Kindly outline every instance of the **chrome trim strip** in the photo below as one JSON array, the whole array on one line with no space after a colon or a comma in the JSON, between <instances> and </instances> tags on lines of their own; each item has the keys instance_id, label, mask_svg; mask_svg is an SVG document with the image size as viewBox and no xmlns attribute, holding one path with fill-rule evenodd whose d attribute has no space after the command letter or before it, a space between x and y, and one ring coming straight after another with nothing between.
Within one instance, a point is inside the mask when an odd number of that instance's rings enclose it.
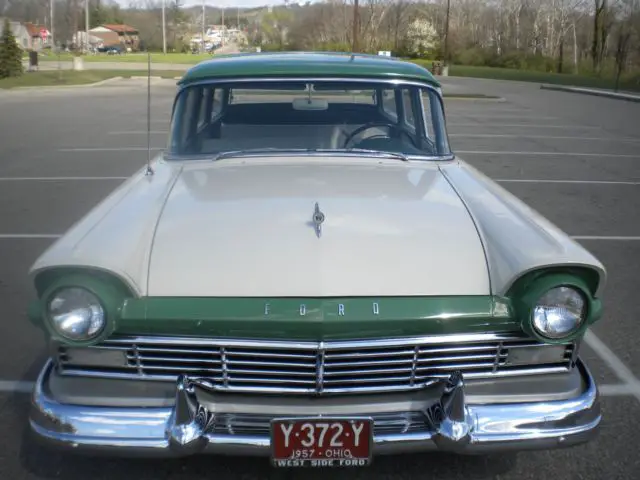
<instances>
[{"instance_id":1,"label":"chrome trim strip","mask_svg":"<svg viewBox=\"0 0 640 480\"><path fill-rule=\"evenodd\" d=\"M492 371L492 373L496 373L498 369L500 362L501 356L501 352L503 348L503 342L501 341L499 342L498 342L495 354L493 366Z\"/></svg>"},{"instance_id":2,"label":"chrome trim strip","mask_svg":"<svg viewBox=\"0 0 640 480\"><path fill-rule=\"evenodd\" d=\"M112 372L93 372L89 370L75 369L68 369L58 374L62 376L83 377L104 378L149 381L175 381L177 375L153 375L153 376ZM473 379L480 379L503 378L519 376L561 373L568 373L568 369L564 367L534 369L526 368L512 369L488 375L484 374L467 373L464 378ZM249 387L233 386L233 392L242 393L318 393L313 381L306 382L313 386L306 389L302 387L298 388L274 387ZM331 387L330 393L355 393L380 392L380 387L355 387L345 388ZM408 391L422 389L429 384L417 380L411 388L407 385L398 386L384 385L384 391ZM445 378L448 374L431 374L429 378ZM207 379L221 381L223 377L206 377ZM222 387L212 386L212 390L225 391ZM323 393L328 393L325 385Z\"/></svg>"},{"instance_id":3,"label":"chrome trim strip","mask_svg":"<svg viewBox=\"0 0 640 480\"><path fill-rule=\"evenodd\" d=\"M322 394L324 387L324 377L325 355L325 343L321 341L317 350L316 375L316 387L315 389L317 394Z\"/></svg>"},{"instance_id":4,"label":"chrome trim strip","mask_svg":"<svg viewBox=\"0 0 640 480\"><path fill-rule=\"evenodd\" d=\"M89 352L83 352L76 362L72 347L60 347L57 361L62 376L173 382L181 374L190 375L212 391L223 392L303 394L321 395L419 390L459 369L470 380L570 372L570 346L562 346L564 354L543 360L508 364L508 353L523 348L543 349L547 347L559 348L511 333L493 334L452 335L372 340L303 342L165 337L116 337L96 346L81 349L101 351L122 351L128 360L126 365L83 363Z\"/></svg>"},{"instance_id":5,"label":"chrome trim strip","mask_svg":"<svg viewBox=\"0 0 640 480\"><path fill-rule=\"evenodd\" d=\"M209 433L210 421L203 417L193 428L171 428L191 425L188 411L175 412L176 407L116 408L61 404L49 396L47 386L48 377L53 367L50 360L40 373L34 389L29 421L32 431L49 446L89 453L102 453L144 457L148 456L165 457L185 456L195 452L200 453L267 456L270 450L269 436L232 435ZM584 364L578 361L585 387L582 393L571 399L544 402L501 404L465 404L464 399L464 386L461 380L449 383L442 395L445 418L435 430L400 434L374 435L372 452L376 455L432 450L451 451L462 454L495 451L557 448L583 443L594 437L601 419L601 413L597 389L593 378ZM190 409L199 406L193 403L192 390L188 383L177 390L177 399L186 394L184 405ZM177 432L187 444L182 445L170 439L169 432ZM183 435L199 431L203 432L191 442ZM367 415L366 404L359 415ZM426 412L430 407L425 403L421 408ZM314 416L312 406L308 415Z\"/></svg>"},{"instance_id":6,"label":"chrome trim strip","mask_svg":"<svg viewBox=\"0 0 640 480\"><path fill-rule=\"evenodd\" d=\"M193 86L197 86L226 83L266 83L289 82L334 82L357 83L367 83L387 85L408 85L428 88L437 93L438 97L442 96L436 87L428 81L423 81L405 78L388 78L357 76L337 76L333 77L311 76L281 76L277 77L259 76L252 77L246 76L243 77L209 78L181 84L180 91Z\"/></svg>"},{"instance_id":7,"label":"chrome trim strip","mask_svg":"<svg viewBox=\"0 0 640 480\"><path fill-rule=\"evenodd\" d=\"M226 151L221 153L226 156L220 160L243 158L284 157L309 156L322 157L345 157L368 158L377 158L381 159L398 160L397 154L393 152L377 151L368 152L318 151L302 149L298 151L284 150L280 151L258 152ZM218 153L190 155L178 155L165 152L162 157L168 161L194 161L215 159ZM448 154L440 156L434 155L419 155L403 154L405 161L435 161L442 162L455 160L455 154ZM226 154L230 154L227 158Z\"/></svg>"},{"instance_id":8,"label":"chrome trim strip","mask_svg":"<svg viewBox=\"0 0 640 480\"><path fill-rule=\"evenodd\" d=\"M529 342L533 345L544 345L531 338L514 333L479 333L477 334L456 334L380 339L337 341L322 341L325 351L346 349L392 347L410 345L436 345L455 343L477 343L495 341L502 341ZM172 345L241 347L248 348L267 348L291 350L317 350L321 342L289 340L266 340L186 337L142 336L123 336L108 339L107 344L126 345L134 343L139 346L163 344ZM436 319L435 316L428 319Z\"/></svg>"},{"instance_id":9,"label":"chrome trim strip","mask_svg":"<svg viewBox=\"0 0 640 480\"><path fill-rule=\"evenodd\" d=\"M227 348L223 347L220 349L221 355L222 372L223 376L223 385L225 388L228 387L229 380L228 373L227 362L226 349Z\"/></svg>"}]
</instances>

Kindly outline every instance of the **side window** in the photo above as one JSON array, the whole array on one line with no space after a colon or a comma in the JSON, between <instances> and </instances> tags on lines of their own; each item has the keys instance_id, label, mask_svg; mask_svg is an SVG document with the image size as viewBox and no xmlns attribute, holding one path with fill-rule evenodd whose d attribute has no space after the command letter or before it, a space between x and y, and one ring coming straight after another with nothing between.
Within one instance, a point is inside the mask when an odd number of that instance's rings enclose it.
<instances>
[{"instance_id":1,"label":"side window","mask_svg":"<svg viewBox=\"0 0 640 480\"><path fill-rule=\"evenodd\" d=\"M200 89L196 88L190 88L182 93L182 97L179 101L174 117L174 135L172 149L181 153L185 153L188 149L189 142L195 134L197 109L200 105Z\"/></svg>"},{"instance_id":2,"label":"side window","mask_svg":"<svg viewBox=\"0 0 640 480\"><path fill-rule=\"evenodd\" d=\"M433 112L431 104L431 95L427 89L421 89L421 99L423 107L425 119L425 123L426 137L432 140L435 140L434 121L433 116Z\"/></svg>"},{"instance_id":3,"label":"side window","mask_svg":"<svg viewBox=\"0 0 640 480\"><path fill-rule=\"evenodd\" d=\"M214 90L213 91L213 103L211 111L211 119L218 117L222 113L223 101L224 90L219 88Z\"/></svg>"},{"instance_id":4,"label":"side window","mask_svg":"<svg viewBox=\"0 0 640 480\"><path fill-rule=\"evenodd\" d=\"M415 114L412 101L412 94L411 90L407 89L402 89L402 97L404 113L404 119L406 124L415 130L416 126L415 118Z\"/></svg>"},{"instance_id":5,"label":"side window","mask_svg":"<svg viewBox=\"0 0 640 480\"><path fill-rule=\"evenodd\" d=\"M197 131L199 131L208 123L207 112L212 100L212 96L213 90L209 88L202 88L198 90L202 91L200 95L201 100L199 103L199 107L197 127Z\"/></svg>"},{"instance_id":6,"label":"side window","mask_svg":"<svg viewBox=\"0 0 640 480\"><path fill-rule=\"evenodd\" d=\"M382 108L384 112L392 118L397 121L398 116L395 99L395 91L392 89L386 89L381 91L382 95Z\"/></svg>"}]
</instances>

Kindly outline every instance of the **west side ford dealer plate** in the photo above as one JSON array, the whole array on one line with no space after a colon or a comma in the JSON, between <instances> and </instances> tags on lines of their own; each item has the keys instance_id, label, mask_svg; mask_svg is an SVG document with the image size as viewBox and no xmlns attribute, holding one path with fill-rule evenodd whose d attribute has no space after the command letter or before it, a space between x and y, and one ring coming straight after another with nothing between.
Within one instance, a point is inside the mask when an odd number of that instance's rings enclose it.
<instances>
[{"instance_id":1,"label":"west side ford dealer plate","mask_svg":"<svg viewBox=\"0 0 640 480\"><path fill-rule=\"evenodd\" d=\"M297 419L274 419L271 423L272 464L277 467L360 467L369 465L371 461L372 439L372 420L368 418L348 419L317 418Z\"/></svg>"}]
</instances>

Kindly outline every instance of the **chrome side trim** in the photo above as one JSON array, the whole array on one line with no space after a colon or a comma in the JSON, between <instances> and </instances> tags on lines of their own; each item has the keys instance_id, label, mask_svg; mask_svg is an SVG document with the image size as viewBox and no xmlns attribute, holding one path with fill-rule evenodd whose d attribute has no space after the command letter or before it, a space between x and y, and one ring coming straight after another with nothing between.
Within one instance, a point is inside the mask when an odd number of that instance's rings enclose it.
<instances>
[{"instance_id":1,"label":"chrome side trim","mask_svg":"<svg viewBox=\"0 0 640 480\"><path fill-rule=\"evenodd\" d=\"M208 411L206 406L199 403L196 388L185 376L176 385L176 401L173 407L147 408L116 408L61 404L48 394L47 383L53 365L49 361L40 374L33 392L30 425L37 438L49 445L79 452L148 457L173 457L201 453L268 456L270 451L270 437L263 435L238 435L211 433L211 426L216 414ZM441 393L439 402L415 403L416 407L432 414L432 427L424 431L374 435L372 452L376 455L434 450L447 451L464 454L564 447L586 442L596 434L601 417L597 388L587 368L579 360L578 365L585 385L584 390L576 397L565 400L529 403L495 404L466 404L463 377L455 374L439 384ZM319 415L310 405L308 416ZM367 406L363 405L361 415L367 415Z\"/></svg>"}]
</instances>

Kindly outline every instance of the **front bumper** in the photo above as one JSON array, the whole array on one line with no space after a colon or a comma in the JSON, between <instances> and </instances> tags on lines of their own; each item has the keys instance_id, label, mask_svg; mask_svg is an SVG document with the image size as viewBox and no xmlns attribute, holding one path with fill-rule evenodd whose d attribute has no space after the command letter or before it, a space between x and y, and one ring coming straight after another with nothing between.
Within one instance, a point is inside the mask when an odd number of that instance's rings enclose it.
<instances>
[{"instance_id":1,"label":"front bumper","mask_svg":"<svg viewBox=\"0 0 640 480\"><path fill-rule=\"evenodd\" d=\"M40 374L33 393L30 425L37 438L49 445L75 451L121 456L160 457L177 457L200 453L263 456L271 454L269 435L220 434L212 431L211 426L216 414L197 399L198 382L182 376L176 387L176 401L172 407L103 407L60 404L47 393L47 382L53 368L50 361ZM392 454L436 450L467 454L564 447L586 442L594 436L601 418L597 388L586 366L577 362L585 385L582 392L573 398L543 402L480 404L466 404L463 376L455 374L436 386L436 401L421 407L432 428L423 431L391 434L375 434L373 440L373 455ZM312 417L322 413L311 410L306 416ZM369 414L364 406L358 416Z\"/></svg>"}]
</instances>

